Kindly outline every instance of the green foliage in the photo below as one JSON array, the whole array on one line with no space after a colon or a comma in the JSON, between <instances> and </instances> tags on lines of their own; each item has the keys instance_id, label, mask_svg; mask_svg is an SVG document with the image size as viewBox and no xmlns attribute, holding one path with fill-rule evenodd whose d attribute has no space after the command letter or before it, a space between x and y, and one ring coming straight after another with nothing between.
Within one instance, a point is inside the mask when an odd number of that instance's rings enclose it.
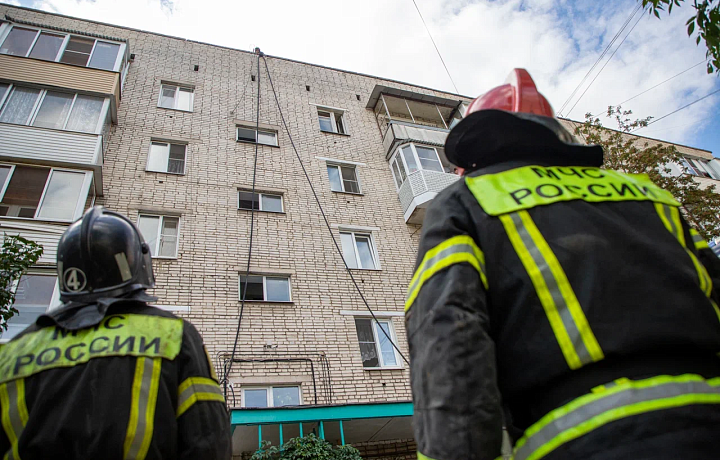
<instances>
[{"instance_id":1,"label":"green foliage","mask_svg":"<svg viewBox=\"0 0 720 460\"><path fill-rule=\"evenodd\" d=\"M1 250L0 251L0 286L6 287L0 290L0 315L2 319L2 328L7 331L7 322L13 315L19 312L12 306L15 299L15 290L11 288L15 282L19 280L29 267L36 263L43 251L43 247L34 242L18 236L9 236L5 235Z\"/></svg>"},{"instance_id":2,"label":"green foliage","mask_svg":"<svg viewBox=\"0 0 720 460\"><path fill-rule=\"evenodd\" d=\"M350 445L333 447L330 443L317 437L313 433L306 436L290 439L281 447L273 446L267 441L263 441L261 448L252 455L251 460L362 460L357 450Z\"/></svg>"},{"instance_id":3,"label":"green foliage","mask_svg":"<svg viewBox=\"0 0 720 460\"><path fill-rule=\"evenodd\" d=\"M716 192L714 185L704 188L694 180L694 176L687 174L671 176L670 163L682 165L683 155L672 145L667 145L630 135L633 130L646 126L652 117L636 120L630 120L631 111L610 106L606 117L615 119L619 127L619 131L604 128L599 118L595 118L588 113L584 124L576 128L575 133L580 135L589 144L598 144L603 146L605 158L603 167L624 172L647 174L654 183L670 192L683 206L685 217L694 228L707 240L720 236L720 194Z\"/></svg>"},{"instance_id":4,"label":"green foliage","mask_svg":"<svg viewBox=\"0 0 720 460\"><path fill-rule=\"evenodd\" d=\"M692 36L697 27L696 44L699 44L701 40L705 41L707 48L706 56L708 60L707 67L707 72L712 73L720 70L720 0L693 0L693 6L695 10L695 14L686 21L688 36ZM649 13L654 15L660 19L660 11L664 11L666 6L668 14L672 13L673 6L680 7L680 3L685 0L642 0L643 8L650 4Z\"/></svg>"}]
</instances>

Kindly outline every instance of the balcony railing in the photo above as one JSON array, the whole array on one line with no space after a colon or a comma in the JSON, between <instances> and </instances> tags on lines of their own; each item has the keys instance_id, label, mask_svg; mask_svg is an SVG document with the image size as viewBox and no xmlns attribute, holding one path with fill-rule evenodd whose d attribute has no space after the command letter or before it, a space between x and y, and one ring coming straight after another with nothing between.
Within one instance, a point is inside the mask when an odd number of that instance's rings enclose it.
<instances>
[{"instance_id":1,"label":"balcony railing","mask_svg":"<svg viewBox=\"0 0 720 460\"><path fill-rule=\"evenodd\" d=\"M431 200L441 191L455 182L460 179L460 176L448 173L424 170L419 170L409 175L398 191L400 201L403 208L406 223L417 224L422 224L425 215L425 211Z\"/></svg>"}]
</instances>

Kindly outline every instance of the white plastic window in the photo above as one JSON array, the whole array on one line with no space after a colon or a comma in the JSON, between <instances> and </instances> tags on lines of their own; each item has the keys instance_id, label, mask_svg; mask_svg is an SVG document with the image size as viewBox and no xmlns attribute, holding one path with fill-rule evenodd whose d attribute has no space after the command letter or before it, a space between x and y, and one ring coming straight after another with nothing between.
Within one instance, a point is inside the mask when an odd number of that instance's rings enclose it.
<instances>
[{"instance_id":1,"label":"white plastic window","mask_svg":"<svg viewBox=\"0 0 720 460\"><path fill-rule=\"evenodd\" d=\"M347 165L340 165L328 164L327 169L331 187L331 190L341 192L352 193L361 194L360 186L355 166Z\"/></svg>"},{"instance_id":2,"label":"white plastic window","mask_svg":"<svg viewBox=\"0 0 720 460\"><path fill-rule=\"evenodd\" d=\"M39 316L60 303L57 279L57 274L53 271L32 271L21 277L14 287L15 291L15 300L13 307L17 309L19 313L10 318L7 322L8 330L0 329L0 343L11 339L35 321Z\"/></svg>"},{"instance_id":3,"label":"white plastic window","mask_svg":"<svg viewBox=\"0 0 720 460\"><path fill-rule=\"evenodd\" d=\"M362 358L363 368L399 367L399 361L397 353L388 336L395 342L395 335L391 320L381 319L377 321L372 319L356 318L355 320L356 330Z\"/></svg>"},{"instance_id":4,"label":"white plastic window","mask_svg":"<svg viewBox=\"0 0 720 460\"><path fill-rule=\"evenodd\" d=\"M277 134L275 131L267 130L257 130L253 128L242 127L238 126L236 140L239 142L246 142L255 143L272 146L278 146L277 138Z\"/></svg>"},{"instance_id":5,"label":"white plastic window","mask_svg":"<svg viewBox=\"0 0 720 460\"><path fill-rule=\"evenodd\" d=\"M140 231L151 250L151 256L158 258L176 258L177 256L179 237L179 217L162 216L154 215L140 215L138 225Z\"/></svg>"},{"instance_id":6,"label":"white plastic window","mask_svg":"<svg viewBox=\"0 0 720 460\"><path fill-rule=\"evenodd\" d=\"M161 172L175 174L185 174L186 152L187 145L183 144L177 144L161 142L152 142L150 149L147 166L147 171Z\"/></svg>"},{"instance_id":7,"label":"white plastic window","mask_svg":"<svg viewBox=\"0 0 720 460\"><path fill-rule=\"evenodd\" d=\"M342 232L340 233L344 259L349 268L362 269L377 269L376 252L374 247L372 238L370 234L350 232Z\"/></svg>"},{"instance_id":8,"label":"white plastic window","mask_svg":"<svg viewBox=\"0 0 720 460\"><path fill-rule=\"evenodd\" d=\"M339 111L334 111L322 108L318 108L318 119L321 131L342 134L347 134L344 118L344 113Z\"/></svg>"},{"instance_id":9,"label":"white plastic window","mask_svg":"<svg viewBox=\"0 0 720 460\"><path fill-rule=\"evenodd\" d=\"M247 283L247 293L245 296L245 301L289 302L291 301L290 284L289 276L277 276L251 275L247 277L239 275L239 300L242 300L245 287Z\"/></svg>"},{"instance_id":10,"label":"white plastic window","mask_svg":"<svg viewBox=\"0 0 720 460\"><path fill-rule=\"evenodd\" d=\"M193 111L194 89L192 88L166 84L162 84L158 106L164 108L186 111Z\"/></svg>"},{"instance_id":11,"label":"white plastic window","mask_svg":"<svg viewBox=\"0 0 720 460\"><path fill-rule=\"evenodd\" d=\"M282 195L263 193L257 193L253 194L252 192L240 190L238 193L238 208L248 210L253 209L268 212L276 212L280 213L284 212L283 205Z\"/></svg>"},{"instance_id":12,"label":"white plastic window","mask_svg":"<svg viewBox=\"0 0 720 460\"><path fill-rule=\"evenodd\" d=\"M242 393L242 407L255 408L277 407L290 406L296 406L301 405L301 392L299 386L274 386L270 387L259 387L243 388Z\"/></svg>"}]
</instances>

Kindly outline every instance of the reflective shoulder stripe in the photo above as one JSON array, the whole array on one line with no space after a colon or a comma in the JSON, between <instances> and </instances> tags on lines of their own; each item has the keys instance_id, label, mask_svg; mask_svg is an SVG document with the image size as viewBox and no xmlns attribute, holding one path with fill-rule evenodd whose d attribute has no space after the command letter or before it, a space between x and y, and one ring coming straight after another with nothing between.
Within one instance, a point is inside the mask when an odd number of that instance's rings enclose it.
<instances>
[{"instance_id":1,"label":"reflective shoulder stripe","mask_svg":"<svg viewBox=\"0 0 720 460\"><path fill-rule=\"evenodd\" d=\"M608 423L632 416L659 410L696 404L720 404L720 378L706 380L698 375L687 374L679 376L660 376L637 381L623 380L606 390L584 395L549 413L529 428L517 443L515 449L514 460L539 460L559 447Z\"/></svg>"},{"instance_id":2,"label":"reflective shoulder stripe","mask_svg":"<svg viewBox=\"0 0 720 460\"><path fill-rule=\"evenodd\" d=\"M430 457L426 456L418 451L417 454L418 460L436 460Z\"/></svg>"},{"instance_id":3,"label":"reflective shoulder stripe","mask_svg":"<svg viewBox=\"0 0 720 460\"><path fill-rule=\"evenodd\" d=\"M468 235L459 235L448 239L427 251L412 278L408 290L405 311L409 310L417 297L424 283L428 281L434 274L454 264L466 262L473 266L478 272L484 287L488 290L488 284L485 269L485 259L484 255L472 238Z\"/></svg>"},{"instance_id":4,"label":"reflective shoulder stripe","mask_svg":"<svg viewBox=\"0 0 720 460\"><path fill-rule=\"evenodd\" d=\"M178 389L178 406L176 416L178 418L186 412L195 402L202 401L215 401L225 403L221 388L215 380L203 377L189 377L182 382Z\"/></svg>"},{"instance_id":5,"label":"reflective shoulder stripe","mask_svg":"<svg viewBox=\"0 0 720 460\"><path fill-rule=\"evenodd\" d=\"M712 288L713 290L712 280L704 265L699 261L694 253L687 248L684 232L681 223L680 214L678 208L655 203L655 208L660 219L668 230L678 241L685 250L692 262L698 275L698 280L699 286L710 302L719 321L720 321L720 309L716 303L712 298ZM700 235L692 228L690 232L694 242L695 240L695 235ZM698 243L694 243L696 247Z\"/></svg>"},{"instance_id":6,"label":"reflective shoulder stripe","mask_svg":"<svg viewBox=\"0 0 720 460\"><path fill-rule=\"evenodd\" d=\"M561 265L527 211L520 211L499 216L511 242L530 278L566 361L571 369L577 369L587 364L601 360L605 357L592 331L577 298Z\"/></svg>"},{"instance_id":7,"label":"reflective shoulder stripe","mask_svg":"<svg viewBox=\"0 0 720 460\"><path fill-rule=\"evenodd\" d=\"M154 428L154 419L162 362L161 358L138 357L137 360L132 389L131 410L123 449L124 459L143 460L147 454L152 439Z\"/></svg>"},{"instance_id":8,"label":"reflective shoulder stripe","mask_svg":"<svg viewBox=\"0 0 720 460\"><path fill-rule=\"evenodd\" d=\"M0 351L0 384L18 378L24 378L42 371L55 368L70 367L88 362L90 359L113 356L143 356L153 358L157 357L172 360L178 355L182 344L183 324L182 319L146 315L122 314L106 317L98 326L73 332L54 327L48 327L25 335L6 344Z\"/></svg>"},{"instance_id":9,"label":"reflective shoulder stripe","mask_svg":"<svg viewBox=\"0 0 720 460\"><path fill-rule=\"evenodd\" d=\"M709 249L709 245L695 229L691 228L690 232L694 245L697 250L706 248Z\"/></svg>"},{"instance_id":10,"label":"reflective shoulder stripe","mask_svg":"<svg viewBox=\"0 0 720 460\"><path fill-rule=\"evenodd\" d=\"M0 395L1 417L2 425L10 443L10 449L7 453L4 458L14 460L20 460L19 449L19 439L28 421L28 412L25 399L25 394L24 379L18 379L0 385Z\"/></svg>"},{"instance_id":11,"label":"reflective shoulder stripe","mask_svg":"<svg viewBox=\"0 0 720 460\"><path fill-rule=\"evenodd\" d=\"M564 201L581 200L589 202L651 201L676 206L681 206L670 193L654 184L646 174L625 174L615 171L591 167L581 167L577 166L561 167L526 166L498 173L466 178L466 184L486 213L494 216Z\"/></svg>"}]
</instances>

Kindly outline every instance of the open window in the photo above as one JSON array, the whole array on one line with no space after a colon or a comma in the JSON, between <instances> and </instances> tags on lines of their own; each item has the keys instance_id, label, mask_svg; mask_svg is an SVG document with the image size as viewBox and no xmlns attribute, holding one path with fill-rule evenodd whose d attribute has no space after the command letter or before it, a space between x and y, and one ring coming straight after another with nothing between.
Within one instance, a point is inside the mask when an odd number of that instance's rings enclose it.
<instances>
[{"instance_id":1,"label":"open window","mask_svg":"<svg viewBox=\"0 0 720 460\"><path fill-rule=\"evenodd\" d=\"M348 134L344 117L344 113L342 110L317 107L317 113L320 129L322 132L326 132L340 134Z\"/></svg>"},{"instance_id":2,"label":"open window","mask_svg":"<svg viewBox=\"0 0 720 460\"><path fill-rule=\"evenodd\" d=\"M194 93L194 88L189 87L163 83L161 86L160 96L158 102L158 107L191 112L193 111Z\"/></svg>"}]
</instances>

